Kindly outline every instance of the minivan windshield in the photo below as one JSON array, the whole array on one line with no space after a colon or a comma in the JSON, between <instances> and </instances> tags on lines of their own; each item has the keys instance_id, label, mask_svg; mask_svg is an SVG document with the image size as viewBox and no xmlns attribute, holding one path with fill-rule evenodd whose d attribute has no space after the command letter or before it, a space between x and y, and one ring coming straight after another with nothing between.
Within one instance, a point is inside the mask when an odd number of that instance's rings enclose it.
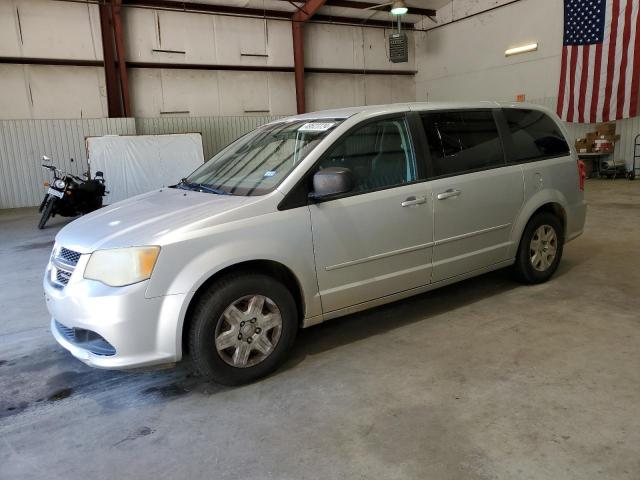
<instances>
[{"instance_id":1,"label":"minivan windshield","mask_svg":"<svg viewBox=\"0 0 640 480\"><path fill-rule=\"evenodd\" d=\"M320 120L286 121L269 124L259 128L240 138L184 179L174 187L208 193L244 196L263 195L273 190L318 144L331 130L341 123L342 119L322 119Z\"/></svg>"}]
</instances>

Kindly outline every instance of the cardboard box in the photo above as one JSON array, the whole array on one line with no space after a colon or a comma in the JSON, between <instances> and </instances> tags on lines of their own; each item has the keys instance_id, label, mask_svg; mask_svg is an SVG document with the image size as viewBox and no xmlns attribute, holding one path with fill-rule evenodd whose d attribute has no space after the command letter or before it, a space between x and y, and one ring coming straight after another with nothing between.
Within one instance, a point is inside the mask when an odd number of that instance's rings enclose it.
<instances>
[{"instance_id":1,"label":"cardboard box","mask_svg":"<svg viewBox=\"0 0 640 480\"><path fill-rule=\"evenodd\" d=\"M614 137L604 135L599 138L595 140L593 151L597 153L612 153L614 149Z\"/></svg>"},{"instance_id":2,"label":"cardboard box","mask_svg":"<svg viewBox=\"0 0 640 480\"><path fill-rule=\"evenodd\" d=\"M597 132L598 136L615 136L616 132L616 124L612 122L610 123L603 123L598 125L597 128Z\"/></svg>"},{"instance_id":3,"label":"cardboard box","mask_svg":"<svg viewBox=\"0 0 640 480\"><path fill-rule=\"evenodd\" d=\"M611 147L607 146L605 147L599 147L594 149L594 153L597 153L610 154L614 152L614 149Z\"/></svg>"},{"instance_id":4,"label":"cardboard box","mask_svg":"<svg viewBox=\"0 0 640 480\"><path fill-rule=\"evenodd\" d=\"M580 153L588 153L588 151L590 147L585 138L577 138L575 142L575 146L576 150Z\"/></svg>"},{"instance_id":5,"label":"cardboard box","mask_svg":"<svg viewBox=\"0 0 640 480\"><path fill-rule=\"evenodd\" d=\"M592 153L593 151L595 140L597 139L597 135L594 131L586 134L586 137L576 139L575 147L578 153Z\"/></svg>"},{"instance_id":6,"label":"cardboard box","mask_svg":"<svg viewBox=\"0 0 640 480\"><path fill-rule=\"evenodd\" d=\"M612 144L620 140L620 135L599 135L594 141L594 143L599 141L601 142L603 141L612 143Z\"/></svg>"}]
</instances>

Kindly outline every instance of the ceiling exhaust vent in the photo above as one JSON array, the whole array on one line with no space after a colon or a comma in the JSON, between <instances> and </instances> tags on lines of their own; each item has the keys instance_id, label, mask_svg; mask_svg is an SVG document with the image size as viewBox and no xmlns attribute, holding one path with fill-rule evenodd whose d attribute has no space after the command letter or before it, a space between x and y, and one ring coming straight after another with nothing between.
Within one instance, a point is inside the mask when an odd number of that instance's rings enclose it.
<instances>
[{"instance_id":1,"label":"ceiling exhaust vent","mask_svg":"<svg viewBox=\"0 0 640 480\"><path fill-rule=\"evenodd\" d=\"M392 33L389 37L389 60L393 63L399 63L408 62L408 41L406 33L402 32Z\"/></svg>"}]
</instances>

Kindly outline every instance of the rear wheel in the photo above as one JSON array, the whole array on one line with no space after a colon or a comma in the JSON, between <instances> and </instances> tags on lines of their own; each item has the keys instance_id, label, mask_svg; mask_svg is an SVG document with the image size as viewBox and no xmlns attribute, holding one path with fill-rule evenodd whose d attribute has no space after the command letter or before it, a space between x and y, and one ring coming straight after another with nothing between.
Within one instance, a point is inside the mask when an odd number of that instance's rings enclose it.
<instances>
[{"instance_id":1,"label":"rear wheel","mask_svg":"<svg viewBox=\"0 0 640 480\"><path fill-rule=\"evenodd\" d=\"M56 198L50 196L45 205L38 225L38 229L44 229L45 225L52 213Z\"/></svg>"},{"instance_id":2,"label":"rear wheel","mask_svg":"<svg viewBox=\"0 0 640 480\"><path fill-rule=\"evenodd\" d=\"M259 274L235 274L223 278L211 285L201 297L193 312L192 325L189 334L189 346L191 358L195 368L205 377L224 385L237 385L247 383L264 376L276 369L285 358L295 339L298 326L297 308L294 299L286 287L271 277Z\"/></svg>"},{"instance_id":3,"label":"rear wheel","mask_svg":"<svg viewBox=\"0 0 640 480\"><path fill-rule=\"evenodd\" d=\"M556 215L548 212L542 212L534 216L527 225L521 239L514 267L516 278L524 283L534 284L545 282L553 275L557 268L563 252L564 234L562 224Z\"/></svg>"}]
</instances>

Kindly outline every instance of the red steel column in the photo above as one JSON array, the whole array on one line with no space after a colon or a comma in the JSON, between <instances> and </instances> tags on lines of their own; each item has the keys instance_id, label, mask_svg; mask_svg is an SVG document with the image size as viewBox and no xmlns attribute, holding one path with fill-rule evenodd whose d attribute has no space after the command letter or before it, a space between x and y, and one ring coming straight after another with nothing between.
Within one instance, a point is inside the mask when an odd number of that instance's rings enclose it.
<instances>
[{"instance_id":1,"label":"red steel column","mask_svg":"<svg viewBox=\"0 0 640 480\"><path fill-rule=\"evenodd\" d=\"M115 43L118 60L118 68L119 72L123 107L125 117L131 117L130 102L128 79L126 65L125 44L121 18L122 0L112 0L112 7L113 23L115 38Z\"/></svg>"},{"instance_id":2,"label":"red steel column","mask_svg":"<svg viewBox=\"0 0 640 480\"><path fill-rule=\"evenodd\" d=\"M304 113L306 109L305 102L305 90L304 67L304 53L303 32L302 23L294 21L292 23L293 46L294 64L294 72L296 95L297 114Z\"/></svg>"},{"instance_id":3,"label":"red steel column","mask_svg":"<svg viewBox=\"0 0 640 480\"><path fill-rule=\"evenodd\" d=\"M108 109L108 114L110 118L119 117L123 116L120 94L120 89L118 83L115 59L113 32L109 6L103 3L99 5L102 44Z\"/></svg>"},{"instance_id":4,"label":"red steel column","mask_svg":"<svg viewBox=\"0 0 640 480\"><path fill-rule=\"evenodd\" d=\"M299 114L305 112L305 91L304 68L304 49L303 26L305 22L309 20L327 0L308 0L292 17L292 30L294 63L294 70L296 93L296 99L297 111Z\"/></svg>"}]
</instances>

